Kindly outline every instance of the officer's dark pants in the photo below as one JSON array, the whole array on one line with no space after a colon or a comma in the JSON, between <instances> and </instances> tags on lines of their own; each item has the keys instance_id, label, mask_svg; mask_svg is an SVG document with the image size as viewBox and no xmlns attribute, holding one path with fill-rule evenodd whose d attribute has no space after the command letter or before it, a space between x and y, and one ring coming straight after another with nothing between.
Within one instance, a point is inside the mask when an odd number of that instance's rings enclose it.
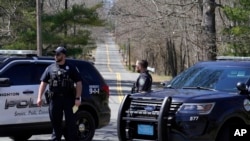
<instances>
[{"instance_id":1,"label":"officer's dark pants","mask_svg":"<svg viewBox=\"0 0 250 141\"><path fill-rule=\"evenodd\" d=\"M63 117L63 113L64 111L66 126L66 136L67 136L66 140L69 141L77 141L77 129L75 116L73 113L72 107L73 107L75 103L75 99L74 97L58 96L54 96L52 99L51 103L50 101L49 112L51 121L53 129L52 137L52 141L61 141L61 138L63 133L62 122Z\"/></svg>"}]
</instances>

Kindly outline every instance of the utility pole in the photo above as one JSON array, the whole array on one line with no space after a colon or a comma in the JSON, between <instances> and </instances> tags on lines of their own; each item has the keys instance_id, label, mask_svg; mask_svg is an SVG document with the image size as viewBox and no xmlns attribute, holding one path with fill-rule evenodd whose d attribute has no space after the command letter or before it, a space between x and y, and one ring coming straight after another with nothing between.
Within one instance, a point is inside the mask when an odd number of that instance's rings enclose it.
<instances>
[{"instance_id":1,"label":"utility pole","mask_svg":"<svg viewBox=\"0 0 250 141\"><path fill-rule=\"evenodd\" d=\"M36 13L37 29L37 55L40 56L42 55L42 43L41 28L41 0L36 0Z\"/></svg>"}]
</instances>

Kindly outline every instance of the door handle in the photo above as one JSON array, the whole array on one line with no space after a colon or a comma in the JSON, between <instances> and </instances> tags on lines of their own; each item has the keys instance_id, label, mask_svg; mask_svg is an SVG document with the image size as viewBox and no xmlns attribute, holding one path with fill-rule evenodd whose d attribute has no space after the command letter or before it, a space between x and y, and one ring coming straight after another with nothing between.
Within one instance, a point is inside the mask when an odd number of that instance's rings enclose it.
<instances>
[{"instance_id":1,"label":"door handle","mask_svg":"<svg viewBox=\"0 0 250 141\"><path fill-rule=\"evenodd\" d=\"M32 91L26 90L28 91L23 91L23 94L34 94L34 91Z\"/></svg>"}]
</instances>

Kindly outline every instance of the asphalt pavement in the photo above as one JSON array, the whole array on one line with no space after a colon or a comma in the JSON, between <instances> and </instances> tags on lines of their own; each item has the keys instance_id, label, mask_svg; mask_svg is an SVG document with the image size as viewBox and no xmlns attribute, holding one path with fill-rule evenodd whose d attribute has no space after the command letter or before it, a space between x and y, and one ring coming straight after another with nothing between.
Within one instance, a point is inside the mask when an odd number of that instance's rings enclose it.
<instances>
[{"instance_id":1,"label":"asphalt pavement","mask_svg":"<svg viewBox=\"0 0 250 141\"><path fill-rule=\"evenodd\" d=\"M115 42L114 43L114 39L111 34L106 34L104 38L103 37L103 42L98 42L95 57L95 65L96 67L101 73L108 84L110 88L110 94L109 103L111 110L111 120L110 124L106 127L96 130L96 133L94 137L94 141L118 141L116 126L117 126L117 118L119 107L124 95L130 93L131 88L138 75L137 73L134 73L127 70L126 71L121 53L120 51L119 53L119 48Z\"/></svg>"}]
</instances>

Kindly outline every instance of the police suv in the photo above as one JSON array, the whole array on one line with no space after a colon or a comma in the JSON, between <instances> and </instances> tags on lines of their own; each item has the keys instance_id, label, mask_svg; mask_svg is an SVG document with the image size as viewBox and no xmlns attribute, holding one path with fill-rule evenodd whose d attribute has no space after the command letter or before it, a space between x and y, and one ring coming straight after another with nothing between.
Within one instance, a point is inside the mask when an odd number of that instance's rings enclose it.
<instances>
[{"instance_id":1,"label":"police suv","mask_svg":"<svg viewBox=\"0 0 250 141\"><path fill-rule=\"evenodd\" d=\"M51 134L51 128L48 110L48 104L44 98L42 107L38 107L36 103L39 85L40 83L40 78L47 66L54 62L54 58L50 57L37 57L35 51L25 50L0 50L0 127L0 136L9 136L15 140L26 140L36 134ZM82 141L91 141L95 133L95 129L100 128L108 124L109 124L110 119L109 96L109 87L92 63L85 61L73 59L68 59L69 62L77 66L81 74L83 83L82 101L81 105L76 113L79 139Z\"/></svg>"},{"instance_id":2,"label":"police suv","mask_svg":"<svg viewBox=\"0 0 250 141\"><path fill-rule=\"evenodd\" d=\"M250 83L250 57L231 57L221 56L215 61L200 62L189 68L171 80L163 90L155 90L148 93L129 94L125 96L119 110L117 127L118 135L120 141L133 140L146 140L169 141L232 141L239 140L243 141L243 139L249 140L250 136L250 93L249 89ZM245 134L249 138L242 138Z\"/></svg>"}]
</instances>

